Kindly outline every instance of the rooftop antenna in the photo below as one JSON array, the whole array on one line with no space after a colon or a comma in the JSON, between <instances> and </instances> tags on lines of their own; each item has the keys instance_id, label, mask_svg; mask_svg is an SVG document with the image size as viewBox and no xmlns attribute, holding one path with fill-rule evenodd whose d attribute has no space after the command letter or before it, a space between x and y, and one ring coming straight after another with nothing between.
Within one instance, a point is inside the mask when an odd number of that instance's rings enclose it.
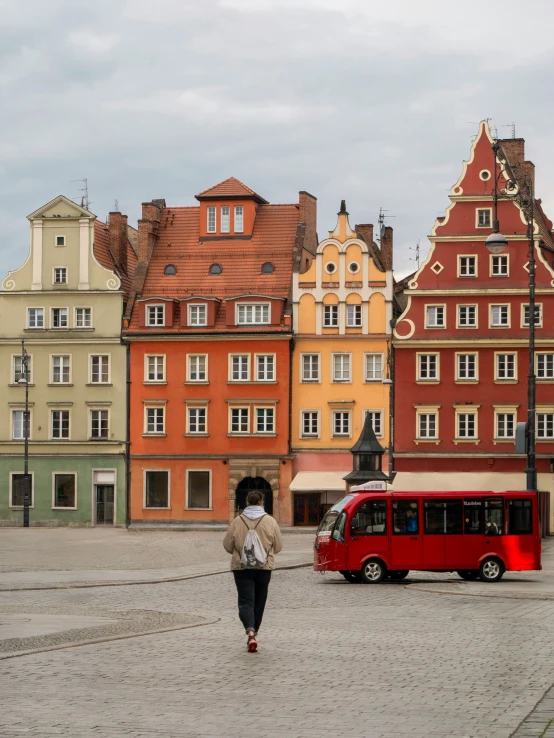
<instances>
[{"instance_id":1,"label":"rooftop antenna","mask_svg":"<svg viewBox=\"0 0 554 738\"><path fill-rule=\"evenodd\" d=\"M114 199L114 211L117 212L119 211L119 208L118 199Z\"/></svg>"},{"instance_id":2,"label":"rooftop antenna","mask_svg":"<svg viewBox=\"0 0 554 738\"><path fill-rule=\"evenodd\" d=\"M88 178L82 178L84 179L72 180L72 182L84 183L84 187L77 190L84 193L81 198L81 206L87 210L89 210L92 203L89 201L88 182Z\"/></svg>"},{"instance_id":3,"label":"rooftop antenna","mask_svg":"<svg viewBox=\"0 0 554 738\"><path fill-rule=\"evenodd\" d=\"M383 235L384 230L385 226L385 219L396 217L392 215L386 215L388 212L388 210L381 207L380 208L378 221L379 223L379 236L376 240L380 241Z\"/></svg>"},{"instance_id":4,"label":"rooftop antenna","mask_svg":"<svg viewBox=\"0 0 554 738\"><path fill-rule=\"evenodd\" d=\"M511 129L511 138L514 139L516 138L516 128L515 123L510 123L512 124L506 124L501 127L507 127Z\"/></svg>"},{"instance_id":5,"label":"rooftop antenna","mask_svg":"<svg viewBox=\"0 0 554 738\"><path fill-rule=\"evenodd\" d=\"M412 258L410 258L411 261L415 261L419 270L420 266L420 241L419 238L415 247L409 247L409 250L415 252L415 256Z\"/></svg>"}]
</instances>

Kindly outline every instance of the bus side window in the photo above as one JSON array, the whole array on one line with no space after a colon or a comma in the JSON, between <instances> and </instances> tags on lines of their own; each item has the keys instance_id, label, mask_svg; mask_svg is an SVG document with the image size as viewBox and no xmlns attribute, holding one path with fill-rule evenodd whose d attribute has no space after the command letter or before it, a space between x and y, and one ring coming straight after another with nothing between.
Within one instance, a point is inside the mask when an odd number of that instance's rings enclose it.
<instances>
[{"instance_id":1,"label":"bus side window","mask_svg":"<svg viewBox=\"0 0 554 738\"><path fill-rule=\"evenodd\" d=\"M375 500L365 502L358 508L355 515L352 520L351 527L352 533L357 536L360 536L386 533L386 500Z\"/></svg>"},{"instance_id":2,"label":"bus side window","mask_svg":"<svg viewBox=\"0 0 554 738\"><path fill-rule=\"evenodd\" d=\"M531 534L533 531L532 516L532 503L530 499L508 499L508 534Z\"/></svg>"},{"instance_id":3,"label":"bus side window","mask_svg":"<svg viewBox=\"0 0 554 738\"><path fill-rule=\"evenodd\" d=\"M332 532L331 538L341 543L344 543L344 535L347 517L345 512L342 512L337 519Z\"/></svg>"},{"instance_id":4,"label":"bus side window","mask_svg":"<svg viewBox=\"0 0 554 738\"><path fill-rule=\"evenodd\" d=\"M398 500L392 502L393 510L393 534L419 534L418 501Z\"/></svg>"},{"instance_id":5,"label":"bus side window","mask_svg":"<svg viewBox=\"0 0 554 738\"><path fill-rule=\"evenodd\" d=\"M484 502L484 536L491 536L502 535L504 531L504 498L486 498Z\"/></svg>"},{"instance_id":6,"label":"bus side window","mask_svg":"<svg viewBox=\"0 0 554 738\"><path fill-rule=\"evenodd\" d=\"M481 499L464 499L464 533L469 534L483 534L482 500Z\"/></svg>"},{"instance_id":7,"label":"bus side window","mask_svg":"<svg viewBox=\"0 0 554 738\"><path fill-rule=\"evenodd\" d=\"M462 534L462 505L460 500L441 501L435 500L425 500L424 505L424 529L426 534Z\"/></svg>"}]
</instances>

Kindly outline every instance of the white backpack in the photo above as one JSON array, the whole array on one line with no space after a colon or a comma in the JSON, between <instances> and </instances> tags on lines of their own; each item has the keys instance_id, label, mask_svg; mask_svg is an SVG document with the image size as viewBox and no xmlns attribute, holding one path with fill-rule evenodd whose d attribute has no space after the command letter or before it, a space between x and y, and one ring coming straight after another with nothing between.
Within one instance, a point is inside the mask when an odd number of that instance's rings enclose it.
<instances>
[{"instance_id":1,"label":"white backpack","mask_svg":"<svg viewBox=\"0 0 554 738\"><path fill-rule=\"evenodd\" d=\"M240 516L247 529L247 531L242 548L240 560L243 566L250 569L260 569L264 567L267 562L268 556L255 529L263 518L260 518L252 530L248 525L242 516Z\"/></svg>"}]
</instances>

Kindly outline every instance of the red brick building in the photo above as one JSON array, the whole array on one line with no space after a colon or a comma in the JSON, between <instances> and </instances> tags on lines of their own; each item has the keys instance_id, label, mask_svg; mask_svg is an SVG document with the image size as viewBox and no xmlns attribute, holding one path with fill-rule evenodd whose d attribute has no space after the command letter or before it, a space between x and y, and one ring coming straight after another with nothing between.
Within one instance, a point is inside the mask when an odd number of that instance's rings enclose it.
<instances>
[{"instance_id":1,"label":"red brick building","mask_svg":"<svg viewBox=\"0 0 554 738\"><path fill-rule=\"evenodd\" d=\"M301 191L298 204L272 205L233 177L197 195L198 207L167 207L163 199L144 204L138 231L138 261L133 289L127 312L124 339L130 343L130 470L130 524L228 522L244 504L249 488L263 489L266 507L283 525L291 524L290 373L292 329L290 295L293 263L309 262L317 243L315 229L316 199Z\"/></svg>"},{"instance_id":2,"label":"red brick building","mask_svg":"<svg viewBox=\"0 0 554 738\"><path fill-rule=\"evenodd\" d=\"M484 243L492 231L494 166L499 170L499 191L508 184L507 166L517 178L527 175L534 179L534 164L525 160L523 139L503 140L495 162L488 123L482 122L460 177L449 193L451 202L444 217L437 219L430 238L432 246L427 259L403 291L408 303L395 327L395 468L397 472L394 489L525 489L525 456L515 454L514 437L516 422L527 420L528 329L528 244L525 215L515 201L501 196L498 202L499 229L508 238L508 247L502 254L490 254ZM554 421L554 249L552 225L535 200L534 239L536 258L536 350L537 406L536 448L539 489L553 493Z\"/></svg>"}]
</instances>

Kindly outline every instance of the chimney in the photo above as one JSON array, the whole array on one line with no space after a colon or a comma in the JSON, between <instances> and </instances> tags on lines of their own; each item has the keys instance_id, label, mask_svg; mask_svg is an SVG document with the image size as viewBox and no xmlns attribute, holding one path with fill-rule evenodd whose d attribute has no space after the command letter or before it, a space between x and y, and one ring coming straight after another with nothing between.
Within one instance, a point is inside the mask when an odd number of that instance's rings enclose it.
<instances>
[{"instance_id":1,"label":"chimney","mask_svg":"<svg viewBox=\"0 0 554 738\"><path fill-rule=\"evenodd\" d=\"M306 226L305 246L314 253L316 252L318 243L317 234L317 198L305 191L299 191L299 222L304 222Z\"/></svg>"},{"instance_id":2,"label":"chimney","mask_svg":"<svg viewBox=\"0 0 554 738\"><path fill-rule=\"evenodd\" d=\"M506 156L516 178L521 179L527 175L532 184L533 194L535 190L535 167L533 163L525 160L525 140L522 138L504 139L499 142Z\"/></svg>"},{"instance_id":3,"label":"chimney","mask_svg":"<svg viewBox=\"0 0 554 738\"><path fill-rule=\"evenodd\" d=\"M138 221L138 258L139 262L149 262L160 222L163 208L165 207L165 200L157 200L149 202L142 203L142 219Z\"/></svg>"},{"instance_id":4,"label":"chimney","mask_svg":"<svg viewBox=\"0 0 554 738\"><path fill-rule=\"evenodd\" d=\"M383 264L386 270L392 270L393 266L393 228L386 225L382 232L380 247Z\"/></svg>"},{"instance_id":5,"label":"chimney","mask_svg":"<svg viewBox=\"0 0 554 738\"><path fill-rule=\"evenodd\" d=\"M126 272L127 266L127 245L128 241L127 234L127 225L128 219L127 215L122 215L119 211L109 212L109 238L110 248L118 266L121 266Z\"/></svg>"},{"instance_id":6,"label":"chimney","mask_svg":"<svg viewBox=\"0 0 554 738\"><path fill-rule=\"evenodd\" d=\"M373 242L373 232L374 228L373 224L356 224L354 228L355 232L370 246Z\"/></svg>"}]
</instances>

